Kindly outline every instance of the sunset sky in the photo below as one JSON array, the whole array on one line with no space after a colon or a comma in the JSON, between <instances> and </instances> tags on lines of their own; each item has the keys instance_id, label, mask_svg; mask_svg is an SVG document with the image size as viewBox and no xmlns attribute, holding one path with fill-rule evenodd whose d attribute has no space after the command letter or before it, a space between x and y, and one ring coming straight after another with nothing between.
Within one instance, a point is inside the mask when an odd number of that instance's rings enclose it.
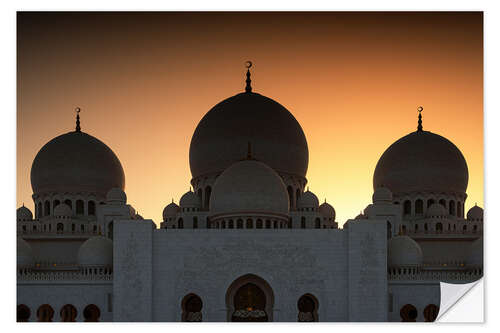
<instances>
[{"instance_id":1,"label":"sunset sky","mask_svg":"<svg viewBox=\"0 0 500 333\"><path fill-rule=\"evenodd\" d=\"M288 109L300 123L307 139L309 151L308 185L321 201L325 199L335 207L340 225L371 203L373 171L378 160L388 145L417 128L417 106L423 105L423 128L446 137L462 151L469 168L469 183L466 210L476 203L483 207L483 17L481 13L323 13L19 13L17 25L17 204L33 208L30 172L32 161L41 147L56 136L75 129L74 107L81 107L81 130L97 137L111 148L119 158L125 171L128 202L145 218L151 218L159 225L163 208L173 198L176 203L190 187L189 146L192 134L203 115L222 100L245 90L245 61L252 60L252 89L277 101Z\"/></svg>"}]
</instances>

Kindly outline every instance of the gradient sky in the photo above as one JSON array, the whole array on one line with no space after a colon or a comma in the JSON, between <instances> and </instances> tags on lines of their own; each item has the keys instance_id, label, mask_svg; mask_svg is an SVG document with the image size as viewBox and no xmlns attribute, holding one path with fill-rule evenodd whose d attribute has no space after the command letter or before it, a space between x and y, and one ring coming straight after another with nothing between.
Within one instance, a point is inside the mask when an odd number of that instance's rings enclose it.
<instances>
[{"instance_id":1,"label":"gradient sky","mask_svg":"<svg viewBox=\"0 0 500 333\"><path fill-rule=\"evenodd\" d=\"M417 106L424 105L423 128L447 137L463 152L469 168L467 209L476 204L483 205L483 13L371 13L317 13L18 13L17 40L17 203L33 209L30 169L36 153L49 139L74 129L74 107L80 106L82 130L100 139L116 153L124 168L128 200L144 218L152 218L159 225L163 208L173 197L176 202L190 187L189 144L194 130L205 113L221 100L244 91L245 61L252 60L252 85L254 90L279 102L293 114L304 130L309 145L309 166L307 174L310 188L322 202L324 198L335 207L339 224L355 216L371 202L373 172L379 157L392 142L417 129Z\"/></svg>"}]
</instances>

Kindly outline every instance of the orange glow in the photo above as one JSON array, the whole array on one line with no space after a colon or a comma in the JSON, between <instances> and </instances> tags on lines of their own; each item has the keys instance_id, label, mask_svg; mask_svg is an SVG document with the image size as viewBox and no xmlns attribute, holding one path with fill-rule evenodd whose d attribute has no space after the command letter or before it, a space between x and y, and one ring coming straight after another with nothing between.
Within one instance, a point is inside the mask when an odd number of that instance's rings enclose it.
<instances>
[{"instance_id":1,"label":"orange glow","mask_svg":"<svg viewBox=\"0 0 500 333\"><path fill-rule=\"evenodd\" d=\"M423 128L449 138L462 152L470 168L466 210L476 203L483 207L483 19L480 13L245 13L63 14L19 14L18 33L17 203L33 209L29 176L32 161L40 148L53 137L74 129L74 107L81 107L81 130L101 139L117 154L124 168L128 200L144 218L152 218L159 225L163 208L173 199L177 202L182 194L189 190L191 178L188 157L191 136L203 115L218 102L245 89L245 60L252 60L252 85L255 91L276 100L292 112L305 132L309 148L308 185L321 201L325 199L335 207L339 224L355 216L371 202L373 172L378 159L389 145L417 127L417 106L423 105Z\"/></svg>"}]
</instances>

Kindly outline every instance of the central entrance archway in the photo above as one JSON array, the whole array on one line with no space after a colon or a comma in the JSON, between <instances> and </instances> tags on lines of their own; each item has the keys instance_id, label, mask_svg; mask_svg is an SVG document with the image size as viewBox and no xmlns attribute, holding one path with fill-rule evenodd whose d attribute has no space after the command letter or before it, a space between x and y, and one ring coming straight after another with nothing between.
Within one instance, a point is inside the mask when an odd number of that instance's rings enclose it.
<instances>
[{"instance_id":1,"label":"central entrance archway","mask_svg":"<svg viewBox=\"0 0 500 333\"><path fill-rule=\"evenodd\" d=\"M226 293L227 320L233 322L265 322L272 321L274 301L274 294L269 284L263 279L253 274L247 274L235 280L229 287Z\"/></svg>"}]
</instances>

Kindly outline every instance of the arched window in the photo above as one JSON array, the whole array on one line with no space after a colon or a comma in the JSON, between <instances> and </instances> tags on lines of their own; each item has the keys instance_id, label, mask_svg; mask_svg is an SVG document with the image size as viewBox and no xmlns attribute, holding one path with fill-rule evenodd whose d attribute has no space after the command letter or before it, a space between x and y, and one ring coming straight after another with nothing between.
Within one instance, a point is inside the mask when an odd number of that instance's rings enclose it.
<instances>
[{"instance_id":1,"label":"arched window","mask_svg":"<svg viewBox=\"0 0 500 333\"><path fill-rule=\"evenodd\" d=\"M25 304L21 304L17 306L17 322L28 322L31 314L31 311L28 306L24 305Z\"/></svg>"},{"instance_id":2,"label":"arched window","mask_svg":"<svg viewBox=\"0 0 500 333\"><path fill-rule=\"evenodd\" d=\"M181 304L182 310L182 322L202 322L202 312L201 312L203 304L201 298L194 294L187 294L183 299Z\"/></svg>"},{"instance_id":3,"label":"arched window","mask_svg":"<svg viewBox=\"0 0 500 333\"><path fill-rule=\"evenodd\" d=\"M298 311L299 309L298 320L300 322L318 322L317 308L318 310L318 302L316 298L309 294L307 294L300 297L298 301Z\"/></svg>"},{"instance_id":4,"label":"arched window","mask_svg":"<svg viewBox=\"0 0 500 333\"><path fill-rule=\"evenodd\" d=\"M74 233L76 228L75 224L72 224L72 232Z\"/></svg>"},{"instance_id":5,"label":"arched window","mask_svg":"<svg viewBox=\"0 0 500 333\"><path fill-rule=\"evenodd\" d=\"M71 209L72 207L72 201L69 199L67 199L63 202L70 207Z\"/></svg>"},{"instance_id":6,"label":"arched window","mask_svg":"<svg viewBox=\"0 0 500 333\"><path fill-rule=\"evenodd\" d=\"M44 216L49 216L50 214L50 201L45 201L44 208Z\"/></svg>"},{"instance_id":7,"label":"arched window","mask_svg":"<svg viewBox=\"0 0 500 333\"><path fill-rule=\"evenodd\" d=\"M108 225L107 231L107 235L109 239L113 240L113 222L111 221Z\"/></svg>"},{"instance_id":8,"label":"arched window","mask_svg":"<svg viewBox=\"0 0 500 333\"><path fill-rule=\"evenodd\" d=\"M249 229L253 229L253 220L249 219L247 219L246 224L246 228Z\"/></svg>"},{"instance_id":9,"label":"arched window","mask_svg":"<svg viewBox=\"0 0 500 333\"><path fill-rule=\"evenodd\" d=\"M320 229L321 227L321 222L319 218L316 218L315 223L315 227L316 229Z\"/></svg>"},{"instance_id":10,"label":"arched window","mask_svg":"<svg viewBox=\"0 0 500 333\"><path fill-rule=\"evenodd\" d=\"M81 229L80 227L82 234L85 230L85 228L83 224L81 224Z\"/></svg>"},{"instance_id":11,"label":"arched window","mask_svg":"<svg viewBox=\"0 0 500 333\"><path fill-rule=\"evenodd\" d=\"M52 317L53 319L54 312L51 306L47 304L44 304L40 306L37 311L37 317L39 322L52 322Z\"/></svg>"},{"instance_id":12,"label":"arched window","mask_svg":"<svg viewBox=\"0 0 500 333\"><path fill-rule=\"evenodd\" d=\"M295 207L294 203L293 192L294 194L292 186L288 186L287 189L289 199L289 203L290 209L294 208Z\"/></svg>"},{"instance_id":13,"label":"arched window","mask_svg":"<svg viewBox=\"0 0 500 333\"><path fill-rule=\"evenodd\" d=\"M203 192L201 188L199 188L197 192L197 194L199 198L199 202L201 203L203 202L202 198Z\"/></svg>"},{"instance_id":14,"label":"arched window","mask_svg":"<svg viewBox=\"0 0 500 333\"><path fill-rule=\"evenodd\" d=\"M38 206L37 217L39 218L43 216L42 207L42 203L40 202L39 201Z\"/></svg>"},{"instance_id":15,"label":"arched window","mask_svg":"<svg viewBox=\"0 0 500 333\"><path fill-rule=\"evenodd\" d=\"M418 224L415 224L415 232L418 232Z\"/></svg>"},{"instance_id":16,"label":"arched window","mask_svg":"<svg viewBox=\"0 0 500 333\"><path fill-rule=\"evenodd\" d=\"M193 217L193 229L197 229L198 227L198 221L197 217Z\"/></svg>"},{"instance_id":17,"label":"arched window","mask_svg":"<svg viewBox=\"0 0 500 333\"><path fill-rule=\"evenodd\" d=\"M64 227L63 223L58 223L56 227L57 231L58 234L62 234L64 231Z\"/></svg>"},{"instance_id":18,"label":"arched window","mask_svg":"<svg viewBox=\"0 0 500 333\"><path fill-rule=\"evenodd\" d=\"M422 215L423 213L423 200L419 199L417 199L415 203L415 214L418 215Z\"/></svg>"},{"instance_id":19,"label":"arched window","mask_svg":"<svg viewBox=\"0 0 500 333\"><path fill-rule=\"evenodd\" d=\"M291 229L292 229L292 218L289 218L288 223L288 228Z\"/></svg>"},{"instance_id":20,"label":"arched window","mask_svg":"<svg viewBox=\"0 0 500 333\"><path fill-rule=\"evenodd\" d=\"M184 225L183 227L183 219L181 218L179 218L178 223L178 229L183 229Z\"/></svg>"},{"instance_id":21,"label":"arched window","mask_svg":"<svg viewBox=\"0 0 500 333\"><path fill-rule=\"evenodd\" d=\"M446 207L446 201L444 199L440 199L442 200L439 200L439 204L441 204L445 209Z\"/></svg>"},{"instance_id":22,"label":"arched window","mask_svg":"<svg viewBox=\"0 0 500 333\"><path fill-rule=\"evenodd\" d=\"M466 232L467 230L467 225L464 225L463 227L463 231Z\"/></svg>"},{"instance_id":23,"label":"arched window","mask_svg":"<svg viewBox=\"0 0 500 333\"><path fill-rule=\"evenodd\" d=\"M403 210L404 208L404 215L408 215L411 214L411 202L410 200L406 200L404 203Z\"/></svg>"},{"instance_id":24,"label":"arched window","mask_svg":"<svg viewBox=\"0 0 500 333\"><path fill-rule=\"evenodd\" d=\"M440 233L444 230L443 229L442 223L437 223L436 226L436 230L439 234Z\"/></svg>"},{"instance_id":25,"label":"arched window","mask_svg":"<svg viewBox=\"0 0 500 333\"><path fill-rule=\"evenodd\" d=\"M92 304L85 306L83 313L85 323L86 322L98 322L100 317L100 310L96 305Z\"/></svg>"},{"instance_id":26,"label":"arched window","mask_svg":"<svg viewBox=\"0 0 500 333\"><path fill-rule=\"evenodd\" d=\"M449 202L449 214L453 216L455 216L455 200L454 202L453 200Z\"/></svg>"},{"instance_id":27,"label":"arched window","mask_svg":"<svg viewBox=\"0 0 500 333\"><path fill-rule=\"evenodd\" d=\"M387 239L393 238L392 237L392 226L390 222L388 220L387 223Z\"/></svg>"},{"instance_id":28,"label":"arched window","mask_svg":"<svg viewBox=\"0 0 500 333\"><path fill-rule=\"evenodd\" d=\"M95 210L96 206L94 201L89 201L88 204L88 215L93 216L94 216L96 212Z\"/></svg>"},{"instance_id":29,"label":"arched window","mask_svg":"<svg viewBox=\"0 0 500 333\"><path fill-rule=\"evenodd\" d=\"M76 308L72 305L71 304L67 304L63 306L60 311L61 321L66 322L75 322L76 320L77 312Z\"/></svg>"},{"instance_id":30,"label":"arched window","mask_svg":"<svg viewBox=\"0 0 500 333\"><path fill-rule=\"evenodd\" d=\"M224 219L221 224L222 229L225 229L226 227L226 222Z\"/></svg>"},{"instance_id":31,"label":"arched window","mask_svg":"<svg viewBox=\"0 0 500 333\"><path fill-rule=\"evenodd\" d=\"M428 231L428 225L426 222L424 225L424 231Z\"/></svg>"},{"instance_id":32,"label":"arched window","mask_svg":"<svg viewBox=\"0 0 500 333\"><path fill-rule=\"evenodd\" d=\"M413 305L409 304L407 304L403 306L400 311L401 321L404 322L416 322L416 319L418 315L417 309Z\"/></svg>"},{"instance_id":33,"label":"arched window","mask_svg":"<svg viewBox=\"0 0 500 333\"><path fill-rule=\"evenodd\" d=\"M301 194L301 192L300 188L297 188L296 192L295 201L295 207L297 207L297 204L300 198Z\"/></svg>"},{"instance_id":34,"label":"arched window","mask_svg":"<svg viewBox=\"0 0 500 333\"><path fill-rule=\"evenodd\" d=\"M271 228L271 224L270 220L266 220L266 229L270 229Z\"/></svg>"},{"instance_id":35,"label":"arched window","mask_svg":"<svg viewBox=\"0 0 500 333\"><path fill-rule=\"evenodd\" d=\"M237 221L237 229L243 229L243 220L239 219Z\"/></svg>"},{"instance_id":36,"label":"arched window","mask_svg":"<svg viewBox=\"0 0 500 333\"><path fill-rule=\"evenodd\" d=\"M211 192L211 187L209 186L208 185L205 189L205 203L204 207L207 209L209 208Z\"/></svg>"},{"instance_id":37,"label":"arched window","mask_svg":"<svg viewBox=\"0 0 500 333\"><path fill-rule=\"evenodd\" d=\"M473 227L473 232L476 233L478 229L478 227L479 226L475 225Z\"/></svg>"},{"instance_id":38,"label":"arched window","mask_svg":"<svg viewBox=\"0 0 500 333\"><path fill-rule=\"evenodd\" d=\"M79 215L84 215L84 204L83 200L77 200L76 203L76 214Z\"/></svg>"},{"instance_id":39,"label":"arched window","mask_svg":"<svg viewBox=\"0 0 500 333\"><path fill-rule=\"evenodd\" d=\"M229 229L234 229L234 224L233 220L229 220L229 226L228 224Z\"/></svg>"},{"instance_id":40,"label":"arched window","mask_svg":"<svg viewBox=\"0 0 500 333\"><path fill-rule=\"evenodd\" d=\"M60 203L60 201L58 200L54 200L53 203L53 208L54 210L56 206L57 207Z\"/></svg>"},{"instance_id":41,"label":"arched window","mask_svg":"<svg viewBox=\"0 0 500 333\"><path fill-rule=\"evenodd\" d=\"M434 304L430 304L426 306L423 313L424 313L424 317L426 322L434 322L439 312L439 307Z\"/></svg>"},{"instance_id":42,"label":"arched window","mask_svg":"<svg viewBox=\"0 0 500 333\"><path fill-rule=\"evenodd\" d=\"M430 199L428 200L427 201L427 208L428 208L433 204L435 203L434 199Z\"/></svg>"},{"instance_id":43,"label":"arched window","mask_svg":"<svg viewBox=\"0 0 500 333\"><path fill-rule=\"evenodd\" d=\"M256 223L256 228L258 229L262 229L263 227L263 221L260 219L258 219Z\"/></svg>"},{"instance_id":44,"label":"arched window","mask_svg":"<svg viewBox=\"0 0 500 333\"><path fill-rule=\"evenodd\" d=\"M458 217L462 217L462 204L459 202L457 202L457 215Z\"/></svg>"},{"instance_id":45,"label":"arched window","mask_svg":"<svg viewBox=\"0 0 500 333\"><path fill-rule=\"evenodd\" d=\"M278 228L278 224L276 220L275 221L274 219L273 224L274 229L277 229Z\"/></svg>"},{"instance_id":46,"label":"arched window","mask_svg":"<svg viewBox=\"0 0 500 333\"><path fill-rule=\"evenodd\" d=\"M301 217L301 229L305 229L306 227L306 221L305 217Z\"/></svg>"}]
</instances>

